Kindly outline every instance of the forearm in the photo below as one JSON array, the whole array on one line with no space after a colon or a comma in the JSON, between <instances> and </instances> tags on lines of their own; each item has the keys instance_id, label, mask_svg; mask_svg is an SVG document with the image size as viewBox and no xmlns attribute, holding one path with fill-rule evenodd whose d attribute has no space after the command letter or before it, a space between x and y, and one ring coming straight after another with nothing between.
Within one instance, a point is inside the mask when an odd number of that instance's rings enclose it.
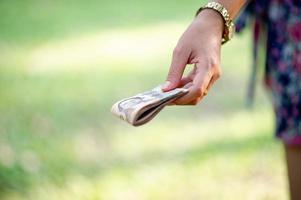
<instances>
[{"instance_id":1,"label":"forearm","mask_svg":"<svg viewBox=\"0 0 301 200\"><path fill-rule=\"evenodd\" d=\"M210 2L216 2L222 4L228 11L230 15L230 18L233 19L235 18L241 9L245 4L248 1L246 0L210 0Z\"/></svg>"},{"instance_id":2,"label":"forearm","mask_svg":"<svg viewBox=\"0 0 301 200\"><path fill-rule=\"evenodd\" d=\"M227 22L225 18L225 16L220 16L223 15L216 10L215 9L221 9L220 5L214 4L207 4L206 7L208 8L207 5L212 9L203 9L204 7L200 8L197 12L197 16L195 22L199 24L197 25L203 29L210 29L213 34L214 32L213 36L217 36L220 37L223 33L223 32L227 34L222 37L226 38L230 35L227 35L228 31L230 30L228 25L227 27L226 27L225 22L225 21L229 24L230 24L228 20ZM227 10L231 20L233 20L247 1L248 0L210 0L208 1L214 3L218 3L220 4ZM230 39L224 39L224 41L228 41ZM226 32L225 31L225 26L226 28ZM214 9L213 8L212 6L214 6Z\"/></svg>"}]
</instances>

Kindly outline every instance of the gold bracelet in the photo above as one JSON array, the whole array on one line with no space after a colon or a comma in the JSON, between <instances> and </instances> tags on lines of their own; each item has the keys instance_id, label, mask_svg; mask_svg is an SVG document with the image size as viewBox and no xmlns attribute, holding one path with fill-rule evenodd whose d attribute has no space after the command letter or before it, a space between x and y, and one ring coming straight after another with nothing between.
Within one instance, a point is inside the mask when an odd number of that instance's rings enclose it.
<instances>
[{"instance_id":1,"label":"gold bracelet","mask_svg":"<svg viewBox=\"0 0 301 200\"><path fill-rule=\"evenodd\" d=\"M222 17L224 21L224 29L222 37L222 44L223 44L232 39L235 31L235 26L233 22L230 18L229 12L227 10L222 4L215 2L209 2L204 6L198 9L197 13L196 11L196 16L202 11L205 9L212 9L219 13Z\"/></svg>"}]
</instances>

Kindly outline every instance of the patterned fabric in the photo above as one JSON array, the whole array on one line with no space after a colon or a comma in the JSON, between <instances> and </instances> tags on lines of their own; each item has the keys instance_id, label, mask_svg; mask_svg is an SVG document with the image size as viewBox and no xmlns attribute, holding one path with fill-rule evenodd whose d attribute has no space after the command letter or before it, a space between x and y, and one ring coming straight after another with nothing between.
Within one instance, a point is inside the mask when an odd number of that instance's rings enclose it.
<instances>
[{"instance_id":1,"label":"patterned fabric","mask_svg":"<svg viewBox=\"0 0 301 200\"><path fill-rule=\"evenodd\" d=\"M252 22L254 30L253 32L254 38L254 68L256 69L258 45L264 41L266 50L265 73L265 82L272 94L276 117L276 136L282 139L285 143L297 145L301 145L301 0L252 0L247 6L238 19L236 24L239 32L248 24ZM267 38L264 40L261 38Z\"/></svg>"}]
</instances>

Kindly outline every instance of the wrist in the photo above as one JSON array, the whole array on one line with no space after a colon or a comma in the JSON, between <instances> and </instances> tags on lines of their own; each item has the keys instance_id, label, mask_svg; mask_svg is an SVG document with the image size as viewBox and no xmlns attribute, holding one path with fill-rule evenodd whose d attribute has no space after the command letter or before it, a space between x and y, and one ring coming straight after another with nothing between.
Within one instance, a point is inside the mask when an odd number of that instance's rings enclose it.
<instances>
[{"instance_id":1,"label":"wrist","mask_svg":"<svg viewBox=\"0 0 301 200\"><path fill-rule=\"evenodd\" d=\"M235 25L230 17L230 15L227 9L221 4L217 2L209 2L204 6L198 9L197 14L196 14L198 18L198 15L203 15L199 13L209 9L214 11L218 14L219 14L222 19L223 19L224 23L222 37L222 44L223 44L232 39L233 35L235 31ZM215 15L211 12L207 11L206 14L209 13L210 13L211 18L216 19L218 18L216 17L212 17ZM215 21L216 23L216 20Z\"/></svg>"},{"instance_id":2,"label":"wrist","mask_svg":"<svg viewBox=\"0 0 301 200\"><path fill-rule=\"evenodd\" d=\"M211 9L205 9L197 15L195 19L196 22L203 30L204 28L208 30L214 35L218 35L221 39L223 34L224 28L224 20L222 16L218 13L215 11Z\"/></svg>"}]
</instances>

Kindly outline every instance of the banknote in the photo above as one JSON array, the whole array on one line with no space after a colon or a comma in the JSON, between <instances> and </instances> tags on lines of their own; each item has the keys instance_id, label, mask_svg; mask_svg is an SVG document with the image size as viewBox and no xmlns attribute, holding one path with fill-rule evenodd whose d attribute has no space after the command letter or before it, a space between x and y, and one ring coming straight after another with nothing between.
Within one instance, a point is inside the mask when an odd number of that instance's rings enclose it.
<instances>
[{"instance_id":1,"label":"banknote","mask_svg":"<svg viewBox=\"0 0 301 200\"><path fill-rule=\"evenodd\" d=\"M189 91L184 88L177 88L168 92L164 92L161 90L161 86L157 86L151 90L144 92L128 98L123 99L117 102L112 106L111 111L113 114L126 121L134 126L139 126L144 124L148 122L154 118L167 104L184 95Z\"/></svg>"}]
</instances>

